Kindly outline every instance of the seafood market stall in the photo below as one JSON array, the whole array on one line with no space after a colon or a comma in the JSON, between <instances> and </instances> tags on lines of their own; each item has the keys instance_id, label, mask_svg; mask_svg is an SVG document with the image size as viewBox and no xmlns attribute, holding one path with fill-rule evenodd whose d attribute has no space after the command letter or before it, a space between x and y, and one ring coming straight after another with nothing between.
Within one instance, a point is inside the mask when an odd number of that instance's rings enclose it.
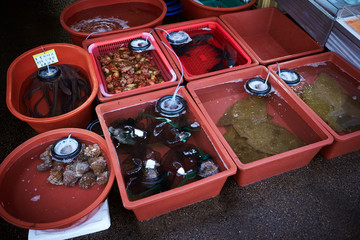
<instances>
[{"instance_id":1,"label":"seafood market stall","mask_svg":"<svg viewBox=\"0 0 360 240\"><path fill-rule=\"evenodd\" d=\"M360 70L355 57L353 63L344 55L332 52L331 46L341 46L345 39L357 44L351 22L343 23L349 17L335 1L256 1L234 0L226 16L194 16L187 18L182 9L176 9L176 17L171 15L170 5L187 2L187 7L200 5L208 14L226 1L187 1L113 0L49 0L29 1L5 2L4 19L11 19L3 25L0 54L1 139L0 150L0 219L1 239L100 239L359 239L360 154L359 127ZM95 16L115 24L117 31L77 34L62 25L61 15L67 8L66 25L80 16L70 17L69 8L83 4L111 11L120 5L130 10L120 16ZM318 12L314 32L302 26L304 20ZM281 38L281 19L286 19L288 38ZM293 15L301 2L305 2L303 15ZM353 1L346 0L346 10L357 9ZM291 32L300 32L295 45ZM344 53L358 54L355 48L348 48ZM153 4L150 12L143 8L144 4ZM230 9L237 4L247 8ZM272 5L278 8L255 9ZM310 3L317 8L309 11ZM311 52L306 46L315 47Z\"/></svg>"}]
</instances>

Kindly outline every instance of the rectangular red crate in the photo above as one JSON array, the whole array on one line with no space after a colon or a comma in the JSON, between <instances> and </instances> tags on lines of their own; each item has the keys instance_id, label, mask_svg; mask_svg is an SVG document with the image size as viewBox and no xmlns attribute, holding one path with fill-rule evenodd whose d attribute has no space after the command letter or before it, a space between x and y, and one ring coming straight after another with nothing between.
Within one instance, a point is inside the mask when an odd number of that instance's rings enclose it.
<instances>
[{"instance_id":1,"label":"rectangular red crate","mask_svg":"<svg viewBox=\"0 0 360 240\"><path fill-rule=\"evenodd\" d=\"M83 46L87 49L91 56L93 65L95 69L99 84L98 98L100 102L105 102L143 93L178 85L181 80L178 72L175 67L172 66L166 58L152 34L150 29L137 30L139 31L106 36L89 40L83 42ZM148 51L152 59L151 63L157 67L160 70L165 82L139 88L114 94L109 93L107 89L105 77L101 69L101 65L98 58L101 55L109 52L113 52L120 47L127 46L131 40L137 38L141 38L148 39L152 45L151 50Z\"/></svg>"},{"instance_id":2,"label":"rectangular red crate","mask_svg":"<svg viewBox=\"0 0 360 240\"><path fill-rule=\"evenodd\" d=\"M305 57L285 62L279 64L280 69L290 69L296 71L301 77L301 82L299 86L306 84L313 85L316 78L322 73L328 73L340 84L343 89L355 99L360 99L360 71L334 52L327 52L325 53ZM303 101L297 95L293 90L298 88L298 86L287 86L275 72L278 71L278 66L274 64L269 66L270 71L276 76L277 81L290 91L294 98L297 98L299 103L319 121L334 138L334 143L323 148L320 152L328 159L333 158L360 149L360 131L356 131L349 133L337 132L333 129L321 118ZM353 113L359 115L359 112Z\"/></svg>"},{"instance_id":3,"label":"rectangular red crate","mask_svg":"<svg viewBox=\"0 0 360 240\"><path fill-rule=\"evenodd\" d=\"M217 125L218 121L223 115L228 107L239 100L251 95L243 88L247 80L256 77L266 78L268 74L268 70L263 66L254 67L211 77L204 79L188 83L187 88L202 112L237 166L238 170L235 179L240 186L242 186L297 168L307 165L311 160L323 147L332 143L333 138L320 123L313 119L314 117L305 110L297 103L297 99L290 95L287 89L278 84L274 76L271 73L268 81L272 86L273 91L265 97L267 109L267 114L273 117L271 121L282 126L302 140L305 144L304 146L263 158L252 162L246 163L242 162L226 140L223 135L227 131L224 126Z\"/></svg>"},{"instance_id":4,"label":"rectangular red crate","mask_svg":"<svg viewBox=\"0 0 360 240\"><path fill-rule=\"evenodd\" d=\"M219 194L227 178L236 173L236 167L235 165L209 125L188 92L184 87L180 87L178 94L184 98L188 105L185 116L191 122L195 121L199 123L201 130L192 133L188 141L212 156L219 166L219 172L211 176L197 180L188 184L136 200L131 200L126 188L125 182L121 167L125 164L126 158L125 154L118 154L113 144L108 128L114 121L120 118L125 119L130 118L134 118L149 105L155 102L160 98L166 95L172 95L176 88L169 88L156 91L100 104L96 108L96 112L98 117L107 142L119 189L124 207L133 211L138 220L145 220L165 213L215 196Z\"/></svg>"},{"instance_id":5,"label":"rectangular red crate","mask_svg":"<svg viewBox=\"0 0 360 240\"><path fill-rule=\"evenodd\" d=\"M160 46L166 54L178 67L180 72L182 68L185 80L189 81L205 77L223 73L253 66L258 65L258 61L252 56L248 52L241 42L237 41L226 29L222 22L217 17L207 18L160 26L155 31L160 39L165 45ZM180 47L171 45L167 39L167 34L178 31L182 31L187 33L193 41L190 42ZM174 52L179 55L175 57ZM213 36L206 39L209 35ZM205 36L205 40L201 40ZM198 45L197 43L203 43Z\"/></svg>"},{"instance_id":6,"label":"rectangular red crate","mask_svg":"<svg viewBox=\"0 0 360 240\"><path fill-rule=\"evenodd\" d=\"M221 15L219 18L223 21L230 31L234 33L237 38L245 42L249 50L252 51L254 55L260 64L264 65L296 58L317 53L322 52L323 48L304 31L287 17L278 9L273 7L258 9L239 12Z\"/></svg>"}]
</instances>

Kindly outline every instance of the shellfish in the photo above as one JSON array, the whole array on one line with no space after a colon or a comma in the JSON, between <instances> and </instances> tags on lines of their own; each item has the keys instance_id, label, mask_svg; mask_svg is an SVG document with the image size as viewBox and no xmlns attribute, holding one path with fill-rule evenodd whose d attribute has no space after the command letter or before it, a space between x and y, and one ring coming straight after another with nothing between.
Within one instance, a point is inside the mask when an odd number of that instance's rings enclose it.
<instances>
[{"instance_id":1,"label":"shellfish","mask_svg":"<svg viewBox=\"0 0 360 240\"><path fill-rule=\"evenodd\" d=\"M50 172L50 174L47 180L52 184L57 185L63 185L63 175L61 170L55 169L51 169Z\"/></svg>"},{"instance_id":2,"label":"shellfish","mask_svg":"<svg viewBox=\"0 0 360 240\"><path fill-rule=\"evenodd\" d=\"M101 152L101 150L98 144L92 144L94 145L90 145L86 147L85 148L83 152L85 156L90 158L92 157L96 157L100 156Z\"/></svg>"},{"instance_id":3,"label":"shellfish","mask_svg":"<svg viewBox=\"0 0 360 240\"><path fill-rule=\"evenodd\" d=\"M201 163L199 170L198 176L203 177L203 178L211 176L219 172L218 167L211 159L208 159Z\"/></svg>"},{"instance_id":4,"label":"shellfish","mask_svg":"<svg viewBox=\"0 0 360 240\"><path fill-rule=\"evenodd\" d=\"M83 189L88 189L95 185L97 177L96 176L93 172L89 171L82 176L79 181L79 187Z\"/></svg>"},{"instance_id":5,"label":"shellfish","mask_svg":"<svg viewBox=\"0 0 360 240\"><path fill-rule=\"evenodd\" d=\"M107 183L110 176L110 172L109 171L105 171L103 172L98 176L97 177L96 181L98 185L105 185Z\"/></svg>"},{"instance_id":6,"label":"shellfish","mask_svg":"<svg viewBox=\"0 0 360 240\"><path fill-rule=\"evenodd\" d=\"M91 163L90 167L93 171L96 176L98 176L106 170L107 166L106 160L104 158L100 158L100 157L98 158L94 161Z\"/></svg>"},{"instance_id":7,"label":"shellfish","mask_svg":"<svg viewBox=\"0 0 360 240\"><path fill-rule=\"evenodd\" d=\"M52 150L50 150L52 146L51 144L44 152L40 154L40 158L43 162L37 165L37 170L40 171L46 171L50 170L53 165L53 162L50 151Z\"/></svg>"},{"instance_id":8,"label":"shellfish","mask_svg":"<svg viewBox=\"0 0 360 240\"><path fill-rule=\"evenodd\" d=\"M65 170L63 174L63 184L66 186L74 187L79 178L76 173L77 172L75 172L71 170Z\"/></svg>"}]
</instances>

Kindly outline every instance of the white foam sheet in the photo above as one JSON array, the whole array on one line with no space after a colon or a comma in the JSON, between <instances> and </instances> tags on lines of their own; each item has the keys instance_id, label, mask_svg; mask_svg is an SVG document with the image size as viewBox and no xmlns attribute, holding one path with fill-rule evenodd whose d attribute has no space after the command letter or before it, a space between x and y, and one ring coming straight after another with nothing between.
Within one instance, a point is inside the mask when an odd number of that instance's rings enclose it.
<instances>
[{"instance_id":1,"label":"white foam sheet","mask_svg":"<svg viewBox=\"0 0 360 240\"><path fill-rule=\"evenodd\" d=\"M105 230L109 228L111 224L109 210L108 201L107 199L89 214L78 221L71 226L67 228L61 229L35 230L29 229L28 240L60 240L72 238L89 234Z\"/></svg>"}]
</instances>

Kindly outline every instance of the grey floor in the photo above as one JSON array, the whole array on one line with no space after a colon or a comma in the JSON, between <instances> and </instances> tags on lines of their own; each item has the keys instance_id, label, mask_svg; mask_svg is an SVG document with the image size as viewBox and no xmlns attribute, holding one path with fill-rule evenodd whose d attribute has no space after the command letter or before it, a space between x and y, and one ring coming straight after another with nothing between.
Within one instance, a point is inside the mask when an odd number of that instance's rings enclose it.
<instances>
[{"instance_id":1,"label":"grey floor","mask_svg":"<svg viewBox=\"0 0 360 240\"><path fill-rule=\"evenodd\" d=\"M229 178L220 194L214 198L203 201L140 223L132 212L123 208L116 181L108 197L110 209L111 226L108 230L76 238L81 239L337 239L360 239L360 150L340 157L328 160L324 159L321 155L317 155L308 166L278 175L244 187L239 187L233 179ZM36 134L27 124L15 118L8 110L5 103L6 87L6 75L7 69L13 60L22 53L43 44L59 42L71 42L66 32L62 28L59 22L59 16L62 10L73 1L39 0L41 1L5 1L5 5L2 9L4 18L2 25L0 56L0 69L1 77L0 92L1 100L0 109L1 113L0 122L1 141L0 148L1 159L5 158L13 149ZM0 218L0 239L27 239L28 230L16 227Z\"/></svg>"}]
</instances>

